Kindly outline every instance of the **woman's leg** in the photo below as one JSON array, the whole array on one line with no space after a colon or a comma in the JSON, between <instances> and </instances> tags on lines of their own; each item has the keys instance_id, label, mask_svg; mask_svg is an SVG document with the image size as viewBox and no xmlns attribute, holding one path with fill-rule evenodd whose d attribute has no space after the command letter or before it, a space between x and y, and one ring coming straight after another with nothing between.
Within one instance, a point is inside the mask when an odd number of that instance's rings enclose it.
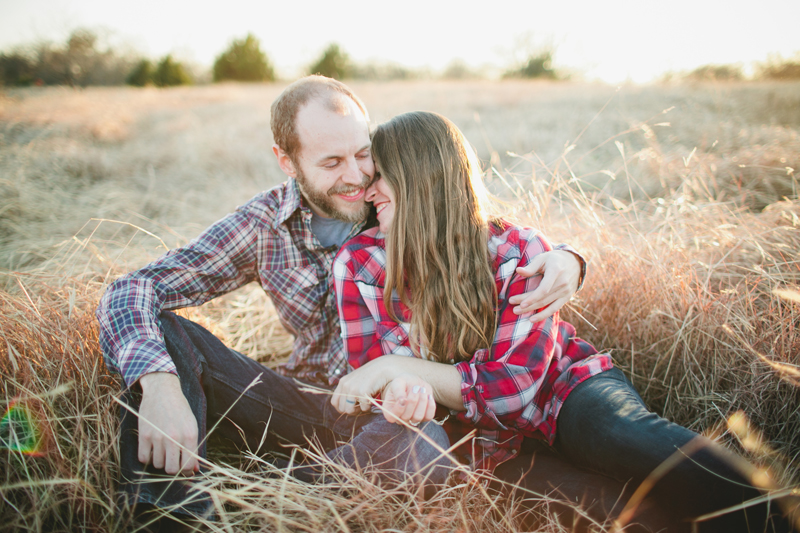
<instances>
[{"instance_id":1,"label":"woman's leg","mask_svg":"<svg viewBox=\"0 0 800 533\"><path fill-rule=\"evenodd\" d=\"M495 476L506 483L497 488L516 500L521 501L523 511L519 517L526 529L534 530L541 519L536 510L545 500L548 516L557 516L560 522L572 531L588 531L591 522L609 525L619 516L635 487L604 475L576 466L561 457L543 441L533 441L526 438L521 455L500 465L494 472ZM650 499L645 499L636 516L625 529L626 533L662 532L677 533L689 533L691 529L689 525L676 519Z\"/></svg>"},{"instance_id":2,"label":"woman's leg","mask_svg":"<svg viewBox=\"0 0 800 533\"><path fill-rule=\"evenodd\" d=\"M715 443L687 429L666 420L647 410L640 397L618 369L612 369L589 379L578 385L567 398L558 416L555 448L569 461L578 466L596 471L624 482L630 481L638 486L653 471L683 447L685 455L656 482L650 493L659 503L672 510L676 517L688 519L740 504L762 495L735 466L741 459ZM787 522L780 518L780 509L775 501L750 507L745 511L733 512L700 525L700 531L790 531ZM772 514L778 515L773 526L766 526Z\"/></svg>"}]
</instances>

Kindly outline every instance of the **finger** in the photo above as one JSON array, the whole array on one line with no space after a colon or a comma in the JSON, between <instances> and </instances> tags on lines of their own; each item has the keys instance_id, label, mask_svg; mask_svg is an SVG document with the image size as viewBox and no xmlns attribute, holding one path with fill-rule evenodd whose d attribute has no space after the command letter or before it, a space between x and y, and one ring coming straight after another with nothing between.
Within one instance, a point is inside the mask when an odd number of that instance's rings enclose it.
<instances>
[{"instance_id":1,"label":"finger","mask_svg":"<svg viewBox=\"0 0 800 533\"><path fill-rule=\"evenodd\" d=\"M387 397L388 401L386 403L384 413L385 418L391 423L395 423L402 419L402 415L408 403L406 384L404 380L400 379L394 379L386 389Z\"/></svg>"},{"instance_id":2,"label":"finger","mask_svg":"<svg viewBox=\"0 0 800 533\"><path fill-rule=\"evenodd\" d=\"M523 315L527 313L534 313L538 310L552 304L558 300L568 301L572 294L566 285L562 284L554 286L548 280L547 284L543 278L539 286L533 291L520 295L523 299L517 306L513 308L513 312L518 315Z\"/></svg>"},{"instance_id":3,"label":"finger","mask_svg":"<svg viewBox=\"0 0 800 533\"><path fill-rule=\"evenodd\" d=\"M535 275L543 273L543 269L544 263L542 257L543 254L533 258L529 264L522 267L517 267L515 271L519 275L523 277L531 277ZM513 305L519 304L528 294L513 295L509 298L509 302Z\"/></svg>"},{"instance_id":4,"label":"finger","mask_svg":"<svg viewBox=\"0 0 800 533\"><path fill-rule=\"evenodd\" d=\"M365 396L361 396L358 400L358 406L361 410L363 412L369 412L371 409L371 402L369 397Z\"/></svg>"},{"instance_id":5,"label":"finger","mask_svg":"<svg viewBox=\"0 0 800 533\"><path fill-rule=\"evenodd\" d=\"M556 313L569 299L564 298L554 302L542 309L537 313L528 318L531 322L540 322L545 320Z\"/></svg>"},{"instance_id":6,"label":"finger","mask_svg":"<svg viewBox=\"0 0 800 533\"><path fill-rule=\"evenodd\" d=\"M152 466L158 469L163 469L165 464L165 452L160 440L155 440L152 444Z\"/></svg>"},{"instance_id":7,"label":"finger","mask_svg":"<svg viewBox=\"0 0 800 533\"><path fill-rule=\"evenodd\" d=\"M181 472L183 475L190 476L194 471L198 470L198 465L197 461L194 457L194 454L188 449L185 448L181 450Z\"/></svg>"},{"instance_id":8,"label":"finger","mask_svg":"<svg viewBox=\"0 0 800 533\"><path fill-rule=\"evenodd\" d=\"M513 309L514 313L518 315L533 311L548 304L558 297L552 294L555 281L555 276L548 277L546 273L536 288L529 292L519 295L521 299L518 306Z\"/></svg>"},{"instance_id":9,"label":"finger","mask_svg":"<svg viewBox=\"0 0 800 533\"><path fill-rule=\"evenodd\" d=\"M199 471L199 465L195 456L198 446L198 442L197 427L196 426L187 428L186 435L183 441L184 448L181 451L181 472L185 475L190 475L195 471Z\"/></svg>"},{"instance_id":10,"label":"finger","mask_svg":"<svg viewBox=\"0 0 800 533\"><path fill-rule=\"evenodd\" d=\"M348 393L346 383L342 380L337 386L332 397L331 402L334 407L339 413L346 414L352 414L355 402Z\"/></svg>"},{"instance_id":11,"label":"finger","mask_svg":"<svg viewBox=\"0 0 800 533\"><path fill-rule=\"evenodd\" d=\"M436 409L436 403L432 393L428 395L427 408L423 420L427 421L431 420L435 417Z\"/></svg>"},{"instance_id":12,"label":"finger","mask_svg":"<svg viewBox=\"0 0 800 533\"><path fill-rule=\"evenodd\" d=\"M401 417L405 422L411 422L412 420L420 399L424 390L424 387L420 385L414 385L409 392L408 397L408 401L402 414Z\"/></svg>"},{"instance_id":13,"label":"finger","mask_svg":"<svg viewBox=\"0 0 800 533\"><path fill-rule=\"evenodd\" d=\"M545 294L537 289L537 290L521 295L524 299L516 306L512 310L514 314L521 315L534 312L550 303L550 301L544 301L543 298Z\"/></svg>"},{"instance_id":14,"label":"finger","mask_svg":"<svg viewBox=\"0 0 800 533\"><path fill-rule=\"evenodd\" d=\"M527 265L520 267L516 267L516 272L524 277L530 277L537 274L544 272L544 265L546 257L546 253L542 253L537 255L531 259Z\"/></svg>"},{"instance_id":15,"label":"finger","mask_svg":"<svg viewBox=\"0 0 800 533\"><path fill-rule=\"evenodd\" d=\"M331 396L330 401L331 405L335 408L340 412L339 406L340 396L340 389L342 385L341 380L337 385Z\"/></svg>"},{"instance_id":16,"label":"finger","mask_svg":"<svg viewBox=\"0 0 800 533\"><path fill-rule=\"evenodd\" d=\"M356 405L356 401L353 396L348 395L346 396L342 396L342 399L340 403L341 410L339 411L345 414L350 415L354 414Z\"/></svg>"},{"instance_id":17,"label":"finger","mask_svg":"<svg viewBox=\"0 0 800 533\"><path fill-rule=\"evenodd\" d=\"M167 474L177 474L180 470L180 447L170 441L165 447L165 462L164 469Z\"/></svg>"},{"instance_id":18,"label":"finger","mask_svg":"<svg viewBox=\"0 0 800 533\"><path fill-rule=\"evenodd\" d=\"M142 423L140 420L140 426L138 440L138 459L141 463L146 465L150 463L152 458L152 445L149 433L149 427L142 427Z\"/></svg>"},{"instance_id":19,"label":"finger","mask_svg":"<svg viewBox=\"0 0 800 533\"><path fill-rule=\"evenodd\" d=\"M410 422L415 425L420 423L425 419L425 415L428 409L428 399L429 393L424 387L419 391L416 406L410 418Z\"/></svg>"}]
</instances>

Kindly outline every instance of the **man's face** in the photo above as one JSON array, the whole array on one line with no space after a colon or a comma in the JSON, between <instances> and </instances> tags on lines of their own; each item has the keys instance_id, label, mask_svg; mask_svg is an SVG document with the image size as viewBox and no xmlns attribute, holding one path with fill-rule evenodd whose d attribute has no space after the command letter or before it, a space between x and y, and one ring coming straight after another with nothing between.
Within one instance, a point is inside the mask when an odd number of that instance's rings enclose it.
<instances>
[{"instance_id":1,"label":"man's face","mask_svg":"<svg viewBox=\"0 0 800 533\"><path fill-rule=\"evenodd\" d=\"M343 98L346 109L343 113L333 111L318 100L311 101L300 109L296 118L296 127L300 142L300 150L294 162L295 176L301 191L315 213L322 216L356 223L366 218L370 208L365 201L365 189L371 182L374 170L368 124L363 114L354 102L348 98Z\"/></svg>"}]
</instances>

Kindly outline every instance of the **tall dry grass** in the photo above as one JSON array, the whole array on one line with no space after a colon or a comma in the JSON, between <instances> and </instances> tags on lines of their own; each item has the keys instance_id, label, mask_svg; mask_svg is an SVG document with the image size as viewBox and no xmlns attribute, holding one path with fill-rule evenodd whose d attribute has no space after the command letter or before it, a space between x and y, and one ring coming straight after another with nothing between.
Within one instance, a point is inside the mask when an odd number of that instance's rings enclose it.
<instances>
[{"instance_id":1,"label":"tall dry grass","mask_svg":"<svg viewBox=\"0 0 800 533\"><path fill-rule=\"evenodd\" d=\"M517 217L540 227L554 242L569 242L591 259L588 284L565 313L584 338L611 352L654 410L679 423L707 434L744 454L776 483L790 488L800 486L800 330L800 302L793 299L800 284L800 204L794 171L800 156L793 106L797 85L757 85L627 89L530 83L365 84L354 87L379 119L408 109L429 108L454 118L497 170L490 178L492 187L510 201ZM117 384L102 365L93 310L108 280L186 239L254 193L282 180L268 154L267 108L280 86L223 87L156 91L115 90L18 92L5 94L0 105L0 263L0 360L2 407L24 406L41 429L40 454L0 451L0 529L19 531L115 531L127 527L113 505ZM216 454L206 486L222 515L216 531L521 531L519 502L501 502L479 484L456 483L424 504L409 491L380 491L368 477L339 471L339 484L308 486L283 476L258 458ZM270 365L286 356L292 344L261 290L251 286L187 313L240 350ZM572 523L558 523L554 498L540 497L541 531L569 531ZM612 524L591 523L594 531L611 530Z\"/></svg>"}]
</instances>

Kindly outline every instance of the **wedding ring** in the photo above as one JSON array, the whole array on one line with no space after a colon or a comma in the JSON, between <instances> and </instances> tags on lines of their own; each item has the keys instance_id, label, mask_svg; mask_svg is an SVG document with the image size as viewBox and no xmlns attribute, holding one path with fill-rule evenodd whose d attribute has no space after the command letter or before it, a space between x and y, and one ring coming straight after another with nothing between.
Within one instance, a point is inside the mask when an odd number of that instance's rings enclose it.
<instances>
[{"instance_id":1,"label":"wedding ring","mask_svg":"<svg viewBox=\"0 0 800 533\"><path fill-rule=\"evenodd\" d=\"M420 423L421 422L417 422L409 421L409 423L411 426L418 427Z\"/></svg>"}]
</instances>

